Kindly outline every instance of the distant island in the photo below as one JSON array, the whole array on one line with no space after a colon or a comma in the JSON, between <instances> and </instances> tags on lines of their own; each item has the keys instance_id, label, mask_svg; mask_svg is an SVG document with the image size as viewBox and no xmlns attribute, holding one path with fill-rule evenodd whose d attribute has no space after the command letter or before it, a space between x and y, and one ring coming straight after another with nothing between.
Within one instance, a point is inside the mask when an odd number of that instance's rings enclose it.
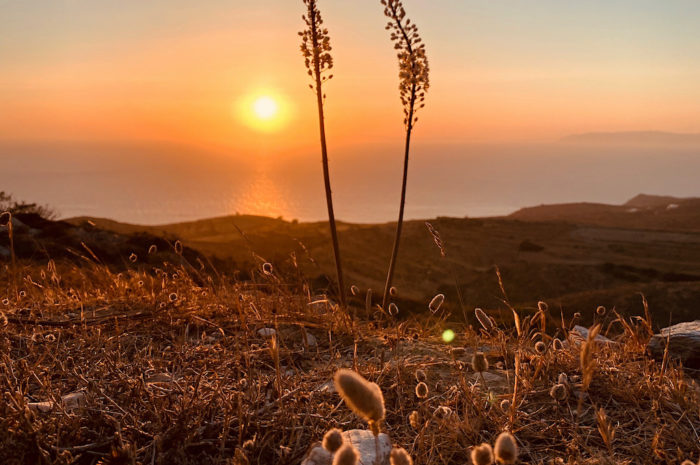
<instances>
[{"instance_id":1,"label":"distant island","mask_svg":"<svg viewBox=\"0 0 700 465\"><path fill-rule=\"evenodd\" d=\"M659 131L628 131L626 132L593 132L569 135L561 139L562 142L571 143L599 144L640 145L696 145L700 146L700 133L678 133Z\"/></svg>"}]
</instances>

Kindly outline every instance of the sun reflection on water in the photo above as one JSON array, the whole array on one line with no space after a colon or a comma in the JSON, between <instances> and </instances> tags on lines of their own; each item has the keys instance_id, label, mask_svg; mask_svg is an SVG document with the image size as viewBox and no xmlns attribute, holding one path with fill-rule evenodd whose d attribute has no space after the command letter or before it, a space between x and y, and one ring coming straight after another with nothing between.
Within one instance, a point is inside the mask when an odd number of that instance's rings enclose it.
<instances>
[{"instance_id":1,"label":"sun reflection on water","mask_svg":"<svg viewBox=\"0 0 700 465\"><path fill-rule=\"evenodd\" d=\"M234 201L236 210L242 213L267 216L272 217L281 217L289 218L293 211L292 206L288 200L288 197L271 178L267 170L263 169L258 169L250 182L244 189L239 198Z\"/></svg>"}]
</instances>

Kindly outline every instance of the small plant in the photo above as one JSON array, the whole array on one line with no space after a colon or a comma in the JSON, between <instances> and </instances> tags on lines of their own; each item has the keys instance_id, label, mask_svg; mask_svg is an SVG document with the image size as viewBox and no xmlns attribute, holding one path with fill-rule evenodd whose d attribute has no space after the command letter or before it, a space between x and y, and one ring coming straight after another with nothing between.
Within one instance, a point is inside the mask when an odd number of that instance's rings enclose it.
<instances>
[{"instance_id":1,"label":"small plant","mask_svg":"<svg viewBox=\"0 0 700 465\"><path fill-rule=\"evenodd\" d=\"M601 409L596 410L596 417L598 425L598 430L611 456L613 455L613 451L612 444L615 438L616 428L611 425L604 409L600 408Z\"/></svg>"},{"instance_id":2,"label":"small plant","mask_svg":"<svg viewBox=\"0 0 700 465\"><path fill-rule=\"evenodd\" d=\"M472 367L474 371L478 372L481 378L483 386L485 386L485 380L483 374L483 372L487 371L489 367L489 364L483 352L478 351L473 354L472 360Z\"/></svg>"},{"instance_id":3,"label":"small plant","mask_svg":"<svg viewBox=\"0 0 700 465\"><path fill-rule=\"evenodd\" d=\"M385 409L383 395L381 390L377 384L368 381L363 377L354 371L346 369L341 369L336 372L334 379L336 388L341 396L348 406L359 416L366 420L375 436L378 436L380 424L385 415Z\"/></svg>"},{"instance_id":4,"label":"small plant","mask_svg":"<svg viewBox=\"0 0 700 465\"><path fill-rule=\"evenodd\" d=\"M568 393L566 386L563 384L555 384L550 390L550 396L555 400L561 402L567 399Z\"/></svg>"},{"instance_id":5,"label":"small plant","mask_svg":"<svg viewBox=\"0 0 700 465\"><path fill-rule=\"evenodd\" d=\"M440 308L444 302L445 298L444 294L436 294L431 300L429 304L429 309L433 314L437 312Z\"/></svg>"},{"instance_id":6,"label":"small plant","mask_svg":"<svg viewBox=\"0 0 700 465\"><path fill-rule=\"evenodd\" d=\"M494 329L495 325L492 319L480 308L475 308L475 315L477 319L485 331L489 332Z\"/></svg>"},{"instance_id":7,"label":"small plant","mask_svg":"<svg viewBox=\"0 0 700 465\"><path fill-rule=\"evenodd\" d=\"M322 444L323 448L332 453L335 453L342 446L344 442L343 438L342 433L339 429L333 428L326 433L323 438Z\"/></svg>"},{"instance_id":8,"label":"small plant","mask_svg":"<svg viewBox=\"0 0 700 465\"><path fill-rule=\"evenodd\" d=\"M493 450L490 444L486 443L483 443L479 446L477 446L472 449L471 456L472 463L475 465L491 465L494 461L494 457Z\"/></svg>"},{"instance_id":9,"label":"small plant","mask_svg":"<svg viewBox=\"0 0 700 465\"><path fill-rule=\"evenodd\" d=\"M535 350L538 354L543 355L546 353L546 346L544 342L540 341L538 341L535 345Z\"/></svg>"},{"instance_id":10,"label":"small plant","mask_svg":"<svg viewBox=\"0 0 700 465\"><path fill-rule=\"evenodd\" d=\"M418 412L414 410L409 415L409 423L413 429L418 430L419 426L420 426L419 421L419 414Z\"/></svg>"},{"instance_id":11,"label":"small plant","mask_svg":"<svg viewBox=\"0 0 700 465\"><path fill-rule=\"evenodd\" d=\"M333 465L358 465L359 456L357 451L353 445L348 443L343 445L336 453L333 460Z\"/></svg>"},{"instance_id":12,"label":"small plant","mask_svg":"<svg viewBox=\"0 0 700 465\"><path fill-rule=\"evenodd\" d=\"M494 451L497 462L501 464L510 465L515 463L518 455L518 447L514 437L509 432L503 432L498 437L494 446Z\"/></svg>"},{"instance_id":13,"label":"small plant","mask_svg":"<svg viewBox=\"0 0 700 465\"><path fill-rule=\"evenodd\" d=\"M413 460L405 449L401 448L392 448L390 455L390 465L413 465Z\"/></svg>"},{"instance_id":14,"label":"small plant","mask_svg":"<svg viewBox=\"0 0 700 465\"><path fill-rule=\"evenodd\" d=\"M324 182L331 237L335 261L338 284L339 298L342 307L346 309L346 301L341 260L331 190L325 127L324 107L325 95L322 87L323 83L331 79L334 75L326 73L333 68L333 60L330 53L331 49L330 40L327 29L323 27L323 21L316 0L302 0L307 8L307 14L303 16L307 28L298 34L302 37L301 51L304 58L308 75L312 77L313 84L309 84L310 88L316 92Z\"/></svg>"},{"instance_id":15,"label":"small plant","mask_svg":"<svg viewBox=\"0 0 700 465\"><path fill-rule=\"evenodd\" d=\"M425 382L419 382L416 386L415 391L416 395L419 399L423 399L427 397L429 393L429 391L428 387Z\"/></svg>"},{"instance_id":16,"label":"small plant","mask_svg":"<svg viewBox=\"0 0 700 465\"><path fill-rule=\"evenodd\" d=\"M405 138L402 186L397 226L382 303L382 308L387 309L399 247L403 223L411 137L414 126L417 121L416 111L424 106L425 93L429 87L429 68L424 45L418 33L417 26L408 19L401 0L380 0L384 8L384 13L389 19L386 29L391 31L390 37L396 49L399 63L400 93L400 98L404 108L404 124L406 131Z\"/></svg>"},{"instance_id":17,"label":"small plant","mask_svg":"<svg viewBox=\"0 0 700 465\"><path fill-rule=\"evenodd\" d=\"M583 383L583 390L587 391L593 379L595 368L595 361L594 357L595 349L595 339L601 329L601 325L597 325L592 328L589 331L587 340L582 345L580 356L580 361Z\"/></svg>"},{"instance_id":18,"label":"small plant","mask_svg":"<svg viewBox=\"0 0 700 465\"><path fill-rule=\"evenodd\" d=\"M556 351L560 351L564 349L564 348L563 344L561 340L557 338L554 338L552 342L552 348Z\"/></svg>"}]
</instances>

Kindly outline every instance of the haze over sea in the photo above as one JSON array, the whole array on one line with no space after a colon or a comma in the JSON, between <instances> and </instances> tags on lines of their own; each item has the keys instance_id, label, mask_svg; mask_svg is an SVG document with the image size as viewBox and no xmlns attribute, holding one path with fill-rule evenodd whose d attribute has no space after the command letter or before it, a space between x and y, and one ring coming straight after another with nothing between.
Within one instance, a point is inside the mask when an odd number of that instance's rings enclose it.
<instances>
[{"instance_id":1,"label":"haze over sea","mask_svg":"<svg viewBox=\"0 0 700 465\"><path fill-rule=\"evenodd\" d=\"M314 149L284 156L261 149L255 154L235 154L223 149L201 148L155 143L64 142L4 142L0 144L0 170L3 180L0 188L20 199L51 205L62 218L86 215L142 224L159 224L235 214L257 214L306 221L325 220L326 214L319 155ZM505 215L521 207L549 203L585 201L620 204L638 193L700 197L700 144L666 140L654 135L652 143L634 144L601 138L553 141L545 143L491 144L417 143L411 157L406 216L413 219L440 216L470 217ZM360 144L341 148L329 147L337 218L352 222L379 222L396 220L402 161L401 146Z\"/></svg>"}]
</instances>

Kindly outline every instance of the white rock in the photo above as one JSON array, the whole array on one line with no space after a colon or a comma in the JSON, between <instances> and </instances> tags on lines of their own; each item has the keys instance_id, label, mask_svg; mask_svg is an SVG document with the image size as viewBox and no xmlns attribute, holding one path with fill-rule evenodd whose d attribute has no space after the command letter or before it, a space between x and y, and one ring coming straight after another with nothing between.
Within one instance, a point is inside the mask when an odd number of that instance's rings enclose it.
<instances>
[{"instance_id":1,"label":"white rock","mask_svg":"<svg viewBox=\"0 0 700 465\"><path fill-rule=\"evenodd\" d=\"M335 385L333 380L329 380L315 389L315 391L322 392L324 392L335 393L336 391Z\"/></svg>"},{"instance_id":2,"label":"white rock","mask_svg":"<svg viewBox=\"0 0 700 465\"><path fill-rule=\"evenodd\" d=\"M73 410L85 405L86 401L85 392L79 391L62 396L61 401L63 408L67 410ZM45 401L41 402L30 402L26 405L32 410L45 413L50 411L56 407L56 403L52 401Z\"/></svg>"},{"instance_id":3,"label":"white rock","mask_svg":"<svg viewBox=\"0 0 700 465\"><path fill-rule=\"evenodd\" d=\"M570 333L574 338L579 339L579 343L588 339L589 331L588 329L584 327L576 324ZM612 340L602 335L598 334L594 340L599 343L609 345L616 345L619 343Z\"/></svg>"},{"instance_id":4,"label":"white rock","mask_svg":"<svg viewBox=\"0 0 700 465\"><path fill-rule=\"evenodd\" d=\"M358 451L360 465L389 465L389 458L392 446L388 435L381 432L376 440L371 431L365 430L355 429L343 432L344 441L351 443ZM302 462L302 465L332 465L332 455L323 449L320 443L312 448ZM377 446L379 451L379 460L375 461L376 457Z\"/></svg>"},{"instance_id":5,"label":"white rock","mask_svg":"<svg viewBox=\"0 0 700 465\"><path fill-rule=\"evenodd\" d=\"M317 345L317 341L314 335L308 332L306 334L306 339L307 343L310 348L315 348Z\"/></svg>"},{"instance_id":6,"label":"white rock","mask_svg":"<svg viewBox=\"0 0 700 465\"><path fill-rule=\"evenodd\" d=\"M271 337L275 335L276 333L275 329L271 328L262 328L257 331L258 335L262 337Z\"/></svg>"},{"instance_id":7,"label":"white rock","mask_svg":"<svg viewBox=\"0 0 700 465\"><path fill-rule=\"evenodd\" d=\"M328 465L332 464L332 456L329 452L319 445L316 445L308 454L304 460L302 461L302 465Z\"/></svg>"},{"instance_id":8,"label":"white rock","mask_svg":"<svg viewBox=\"0 0 700 465\"><path fill-rule=\"evenodd\" d=\"M668 352L670 357L679 359L685 367L700 370L700 320L695 320L681 323L662 329L659 334L654 335L650 340L648 344L648 350L656 359L662 360L668 343Z\"/></svg>"}]
</instances>

